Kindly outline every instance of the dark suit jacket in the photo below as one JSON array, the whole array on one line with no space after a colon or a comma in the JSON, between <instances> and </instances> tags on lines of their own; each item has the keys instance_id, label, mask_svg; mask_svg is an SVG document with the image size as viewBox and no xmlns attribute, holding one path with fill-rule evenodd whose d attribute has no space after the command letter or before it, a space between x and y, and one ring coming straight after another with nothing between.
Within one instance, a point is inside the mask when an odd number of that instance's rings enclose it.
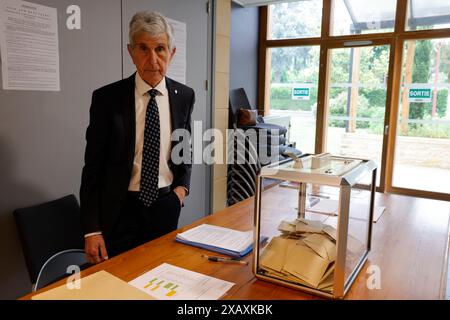
<instances>
[{"instance_id":1,"label":"dark suit jacket","mask_svg":"<svg viewBox=\"0 0 450 320\"><path fill-rule=\"evenodd\" d=\"M107 236L112 230L126 198L131 175L135 151L135 73L130 77L97 89L93 92L90 113L90 120L86 135L85 164L83 168L80 192L80 203L83 228L85 234L100 231ZM170 108L172 131L178 129L186 129L191 133L191 116L195 99L194 91L190 88L166 77ZM182 163L176 165L168 161L174 177L172 187L181 186L189 189L191 170L191 164ZM173 147L179 142L171 142Z\"/></svg>"}]
</instances>

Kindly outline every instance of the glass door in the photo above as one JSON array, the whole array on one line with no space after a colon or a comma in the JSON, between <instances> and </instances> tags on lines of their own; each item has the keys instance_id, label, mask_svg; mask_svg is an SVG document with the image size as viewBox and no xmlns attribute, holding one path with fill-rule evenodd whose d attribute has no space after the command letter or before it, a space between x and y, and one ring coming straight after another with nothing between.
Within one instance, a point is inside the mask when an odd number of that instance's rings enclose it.
<instances>
[{"instance_id":1,"label":"glass door","mask_svg":"<svg viewBox=\"0 0 450 320\"><path fill-rule=\"evenodd\" d=\"M316 128L316 119L319 67L320 50L319 46L298 46L300 47L274 48L269 49L268 55L271 59L270 98L270 116L281 117L289 117L291 126L288 138L290 143L295 143L295 147L305 153L314 153ZM273 119L267 121L273 121Z\"/></svg>"},{"instance_id":2,"label":"glass door","mask_svg":"<svg viewBox=\"0 0 450 320\"><path fill-rule=\"evenodd\" d=\"M387 85L390 51L390 44L359 47L350 47L329 49L330 65L328 87L327 130L325 150L331 154L349 157L354 157L373 160L378 164L377 185L380 186L380 173L381 169L385 118ZM371 181L364 181L369 185Z\"/></svg>"},{"instance_id":3,"label":"glass door","mask_svg":"<svg viewBox=\"0 0 450 320\"><path fill-rule=\"evenodd\" d=\"M436 193L450 194L450 55L450 37L440 39L410 40L404 41L403 54L402 79L397 124L392 183L392 188L412 189Z\"/></svg>"}]
</instances>

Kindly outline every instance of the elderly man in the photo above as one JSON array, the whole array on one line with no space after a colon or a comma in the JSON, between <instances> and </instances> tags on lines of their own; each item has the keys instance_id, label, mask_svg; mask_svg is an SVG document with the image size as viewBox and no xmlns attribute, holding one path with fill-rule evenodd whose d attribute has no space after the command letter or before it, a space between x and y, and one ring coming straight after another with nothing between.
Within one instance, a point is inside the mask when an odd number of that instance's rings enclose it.
<instances>
[{"instance_id":1,"label":"elderly man","mask_svg":"<svg viewBox=\"0 0 450 320\"><path fill-rule=\"evenodd\" d=\"M174 164L171 160L171 151L176 143L171 141L171 133L177 129L191 130L191 116L194 104L194 90L165 76L169 65L176 51L172 29L165 17L157 12L136 12L130 23L128 51L138 71L128 78L108 85L94 91L90 111L90 121L86 134L85 164L83 168L80 195L82 219L85 235L85 248L88 260L92 263L97 263L176 229L182 205L189 189L191 169L191 165L186 163Z\"/></svg>"}]
</instances>

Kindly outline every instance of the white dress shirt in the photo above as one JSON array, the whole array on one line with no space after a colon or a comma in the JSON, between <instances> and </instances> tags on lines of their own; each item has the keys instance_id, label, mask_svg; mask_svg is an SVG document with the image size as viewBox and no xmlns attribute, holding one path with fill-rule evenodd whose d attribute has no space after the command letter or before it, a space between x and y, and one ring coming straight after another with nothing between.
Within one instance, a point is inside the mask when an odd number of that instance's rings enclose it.
<instances>
[{"instance_id":1,"label":"white dress shirt","mask_svg":"<svg viewBox=\"0 0 450 320\"><path fill-rule=\"evenodd\" d=\"M166 85L165 76L155 88L159 92L156 97L156 101L158 106L160 122L160 151L158 188L166 187L172 184L173 179L173 175L168 165L171 153L171 121L168 92ZM128 191L140 191L141 170L143 149L145 122L146 112L150 97L148 91L153 88L141 78L138 72L136 72L135 83L135 99L136 129L135 152L131 177Z\"/></svg>"}]
</instances>

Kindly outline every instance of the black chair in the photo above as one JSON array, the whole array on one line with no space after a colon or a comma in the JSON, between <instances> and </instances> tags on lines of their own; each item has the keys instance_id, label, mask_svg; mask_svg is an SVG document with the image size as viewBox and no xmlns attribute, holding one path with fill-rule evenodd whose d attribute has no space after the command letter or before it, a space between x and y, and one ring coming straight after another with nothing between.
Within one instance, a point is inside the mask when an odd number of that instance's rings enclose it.
<instances>
[{"instance_id":1,"label":"black chair","mask_svg":"<svg viewBox=\"0 0 450 320\"><path fill-rule=\"evenodd\" d=\"M251 106L245 91L244 88L239 88L230 90L229 100L230 120L230 127L233 128L249 129L251 128L257 130L267 130L268 135L272 131L277 130L279 136L284 136L288 132L286 127L274 124L265 123L262 116L257 116L257 123L253 126L237 126L237 116L240 109L257 110Z\"/></svg>"},{"instance_id":2,"label":"black chair","mask_svg":"<svg viewBox=\"0 0 450 320\"><path fill-rule=\"evenodd\" d=\"M80 210L78 202L74 195L69 195L62 198L49 202L25 208L17 209L13 212L18 230L30 279L33 285L32 291L34 291L67 275L67 267L74 265L79 266L81 270L87 267L87 263L84 252L84 239L81 225Z\"/></svg>"},{"instance_id":3,"label":"black chair","mask_svg":"<svg viewBox=\"0 0 450 320\"><path fill-rule=\"evenodd\" d=\"M286 138L287 128L276 124L269 123L265 123L263 117L259 116L257 118L256 124L251 126L243 126L238 124L238 115L240 109L257 110L251 106L244 88L230 89L229 112L229 127L232 129L239 129L246 131L250 129L254 130L256 144L255 147L258 152L259 157L261 161L261 165L264 166L276 161L282 160L280 158L279 147L285 144ZM271 156L268 158L263 158L261 154L263 151L266 156Z\"/></svg>"},{"instance_id":4,"label":"black chair","mask_svg":"<svg viewBox=\"0 0 450 320\"><path fill-rule=\"evenodd\" d=\"M229 144L227 158L233 160L232 164L228 164L227 183L227 207L254 195L256 190L255 179L261 168L261 165L257 151L254 144L250 142L243 131L235 131L234 139L228 142Z\"/></svg>"},{"instance_id":5,"label":"black chair","mask_svg":"<svg viewBox=\"0 0 450 320\"><path fill-rule=\"evenodd\" d=\"M244 89L239 88L230 90L229 99L229 128L235 130L234 141L230 141L229 152L233 151L235 161L228 165L227 182L227 205L229 206L241 201L255 194L255 183L256 177L262 166L287 159L288 154L293 154L302 155L300 151L288 145L286 137L287 131L286 127L275 124L265 123L263 117L258 116L256 125L249 126L243 126L238 124L238 114L240 109L256 110L250 104ZM242 155L237 156L239 145L244 151ZM237 157L244 158L244 162L239 163L235 162ZM256 135L256 137L252 136L249 132ZM247 131L252 128L255 131ZM264 158L261 152L264 152Z\"/></svg>"}]
</instances>

